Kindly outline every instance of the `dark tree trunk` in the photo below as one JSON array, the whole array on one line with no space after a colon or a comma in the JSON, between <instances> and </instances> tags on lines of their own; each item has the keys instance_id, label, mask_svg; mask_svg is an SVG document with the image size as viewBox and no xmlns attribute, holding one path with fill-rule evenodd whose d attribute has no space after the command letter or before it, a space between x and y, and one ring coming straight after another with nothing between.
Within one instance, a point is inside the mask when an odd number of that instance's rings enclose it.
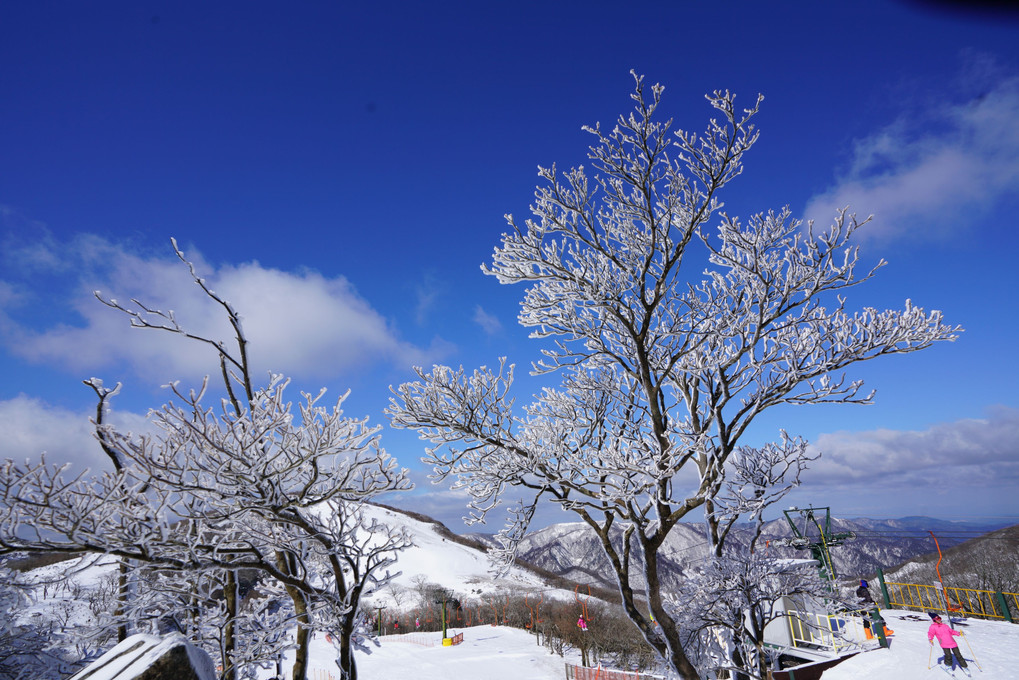
<instances>
[{"instance_id":1,"label":"dark tree trunk","mask_svg":"<svg viewBox=\"0 0 1019 680\"><path fill-rule=\"evenodd\" d=\"M287 584L284 588L292 601L294 608L297 626L295 658L292 675L292 680L307 680L310 640L312 629L305 594L295 587ZM280 551L276 555L277 566L284 574L293 574L296 570L295 559L293 555Z\"/></svg>"},{"instance_id":2,"label":"dark tree trunk","mask_svg":"<svg viewBox=\"0 0 1019 680\"><path fill-rule=\"evenodd\" d=\"M684 652L679 629L674 620L666 611L663 604L657 560L658 544L640 537L644 555L644 570L647 583L647 591L650 609L659 625L660 634L665 640L666 653L664 655L667 661L683 680L700 680L700 675Z\"/></svg>"},{"instance_id":3,"label":"dark tree trunk","mask_svg":"<svg viewBox=\"0 0 1019 680\"><path fill-rule=\"evenodd\" d=\"M625 613L637 627L646 641L679 675L683 680L700 680L699 673L684 653L678 628L672 618L664 609L657 563L657 550L665 535L660 528L652 538L644 536L641 529L623 532L621 551L617 551L610 541L611 521L601 526L584 513L578 513L598 534L603 551L613 566ZM635 596L630 584L630 538L637 535L642 551L650 612L658 624L658 628L637 608Z\"/></svg>"},{"instance_id":4,"label":"dark tree trunk","mask_svg":"<svg viewBox=\"0 0 1019 680\"><path fill-rule=\"evenodd\" d=\"M236 648L236 620L239 608L238 597L237 574L232 570L227 570L226 575L226 582L224 588L224 596L226 608L226 621L224 627L223 661L223 680L236 680L237 670L234 663Z\"/></svg>"},{"instance_id":5,"label":"dark tree trunk","mask_svg":"<svg viewBox=\"0 0 1019 680\"><path fill-rule=\"evenodd\" d=\"M339 657L340 680L357 680L357 671L354 658L354 651L351 642L355 625L355 617L353 612L344 617L341 626L339 641L340 646Z\"/></svg>"},{"instance_id":6,"label":"dark tree trunk","mask_svg":"<svg viewBox=\"0 0 1019 680\"><path fill-rule=\"evenodd\" d=\"M118 642L122 642L129 636L128 625L125 613L129 596L128 565L122 561L119 564L117 602L117 608L115 614L116 621L119 621L117 628L117 636Z\"/></svg>"}]
</instances>

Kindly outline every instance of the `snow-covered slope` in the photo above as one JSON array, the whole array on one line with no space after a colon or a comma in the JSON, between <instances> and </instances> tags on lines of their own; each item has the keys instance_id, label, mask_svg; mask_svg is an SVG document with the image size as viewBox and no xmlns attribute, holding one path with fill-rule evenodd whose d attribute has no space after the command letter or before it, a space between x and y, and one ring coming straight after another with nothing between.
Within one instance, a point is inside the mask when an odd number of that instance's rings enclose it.
<instances>
[{"instance_id":1,"label":"snow-covered slope","mask_svg":"<svg viewBox=\"0 0 1019 680\"><path fill-rule=\"evenodd\" d=\"M366 512L389 525L407 529L415 544L397 555L397 564L390 570L397 575L390 584L365 599L369 605L411 609L417 606L418 591L422 584L435 585L460 594L471 593L481 596L494 592L547 590L540 576L519 566L513 566L505 576L498 578L493 577L488 556L483 551L455 542L438 522L420 520L398 511L382 507L366 506ZM84 623L91 618L100 598L94 596L103 590L112 592L116 568L114 559L103 556L90 556L57 563L34 570L24 575L23 579L39 584L33 589L31 605L18 613L22 619L38 616L53 617L68 625ZM564 591L563 597L573 598L573 593Z\"/></svg>"},{"instance_id":2,"label":"snow-covered slope","mask_svg":"<svg viewBox=\"0 0 1019 680\"><path fill-rule=\"evenodd\" d=\"M388 606L408 606L407 602L396 603L394 599L401 599L396 594L401 588L411 595L420 582L426 582L460 593L468 592L482 595L503 590L532 590L546 587L540 577L533 572L514 565L504 577L496 578L492 575L490 560L485 552L457 542L446 535L439 523L422 521L396 510L380 507L369 507L367 511L388 525L406 528L413 535L414 545L398 555L395 571L401 572L392 580L392 585L372 595L371 601Z\"/></svg>"},{"instance_id":3,"label":"snow-covered slope","mask_svg":"<svg viewBox=\"0 0 1019 680\"><path fill-rule=\"evenodd\" d=\"M926 636L931 621L922 613L897 610L883 610L882 614L895 632L889 648L863 652L824 672L821 680L855 680L863 677L869 680L932 680L946 677L937 667L941 651L936 641L932 648ZM956 639L974 677L990 680L1008 680L1019 677L1019 625L1003 622L967 619L958 621L956 627L964 636ZM956 670L954 677L966 678L962 670Z\"/></svg>"},{"instance_id":4,"label":"snow-covered slope","mask_svg":"<svg viewBox=\"0 0 1019 680\"><path fill-rule=\"evenodd\" d=\"M455 646L441 646L441 633L383 636L370 655L357 651L356 658L359 677L368 680L412 678L416 680L447 680L454 678L477 680L563 680L565 662L579 664L579 655L559 656L536 644L536 637L523 630L502 626L477 626L456 631L463 633L463 643ZM337 653L322 635L316 635L311 646L310 679L334 680L340 676L334 662ZM258 680L272 679L271 671L261 671ZM283 668L288 676L292 657L288 656Z\"/></svg>"},{"instance_id":5,"label":"snow-covered slope","mask_svg":"<svg viewBox=\"0 0 1019 680\"><path fill-rule=\"evenodd\" d=\"M592 529L585 524L579 522L556 524L536 531L526 536L521 543L519 553L520 558L541 568L578 582L596 584L614 589L616 587L611 566L602 549L599 539ZM679 524L668 537L660 554L660 566L666 584L681 575L685 566L704 559L707 554L707 545L701 525ZM634 572L635 584L640 584L639 569ZM615 531L613 535L615 541L621 540L621 531ZM634 551L635 560L639 555L639 551Z\"/></svg>"},{"instance_id":6,"label":"snow-covered slope","mask_svg":"<svg viewBox=\"0 0 1019 680\"><path fill-rule=\"evenodd\" d=\"M19 620L27 621L35 617L55 617L67 626L81 625L94 617L92 609L103 604L99 592L105 589L112 592L114 588L113 581L116 574L116 560L110 556L94 555L56 563L33 570L22 576L21 580L35 585L31 592L31 603L16 614Z\"/></svg>"},{"instance_id":7,"label":"snow-covered slope","mask_svg":"<svg viewBox=\"0 0 1019 680\"><path fill-rule=\"evenodd\" d=\"M524 631L503 627L481 626L463 629L464 643L456 647L443 647L437 644L439 633L416 636L385 636L369 656L358 652L357 661L360 676L367 679L412 677L416 680L447 680L450 676L482 680L561 680L564 662L579 663L574 657L563 658L551 655L543 648L536 646L534 637ZM890 648L865 651L824 672L821 680L937 680L946 676L935 666L941 648L929 646L926 635L930 621L914 612L884 610L888 625L895 630ZM966 633L960 644L974 677L989 680L1010 680L1017 677L1016 664L1019 657L1019 624L971 620L960 621L958 628ZM322 636L317 636L312 647L312 677L335 678L339 675L332 661L336 654ZM955 677L964 678L962 671L956 671ZM272 676L267 672L259 678L266 679Z\"/></svg>"}]
</instances>

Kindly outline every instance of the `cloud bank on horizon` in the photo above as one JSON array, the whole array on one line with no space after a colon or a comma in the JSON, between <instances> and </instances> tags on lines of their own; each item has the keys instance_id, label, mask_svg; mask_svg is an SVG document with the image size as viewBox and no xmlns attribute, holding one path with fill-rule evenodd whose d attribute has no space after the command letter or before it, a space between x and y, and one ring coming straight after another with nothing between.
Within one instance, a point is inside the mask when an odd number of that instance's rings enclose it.
<instances>
[{"instance_id":1,"label":"cloud bank on horizon","mask_svg":"<svg viewBox=\"0 0 1019 680\"><path fill-rule=\"evenodd\" d=\"M1016 448L1019 441L1019 408L997 406L989 408L985 418L967 418L935 424L925 430L911 431L884 429L857 432L839 431L823 434L811 443L811 451L822 454L803 475L803 487L790 497L833 507L833 511L844 516L889 517L924 515L949 519L979 517L1001 519L1015 516L1011 510L1015 489L1019 487L1019 459Z\"/></svg>"}]
</instances>

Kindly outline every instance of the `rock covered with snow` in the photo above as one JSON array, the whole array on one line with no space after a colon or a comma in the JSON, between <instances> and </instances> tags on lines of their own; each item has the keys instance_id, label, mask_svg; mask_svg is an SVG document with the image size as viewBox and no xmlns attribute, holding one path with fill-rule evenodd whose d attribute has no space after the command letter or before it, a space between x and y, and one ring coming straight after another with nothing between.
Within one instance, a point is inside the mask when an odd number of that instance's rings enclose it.
<instances>
[{"instance_id":1,"label":"rock covered with snow","mask_svg":"<svg viewBox=\"0 0 1019 680\"><path fill-rule=\"evenodd\" d=\"M157 636L140 634L131 636L118 644L69 680L147 680L216 680L217 676L213 662L207 653L191 644L182 636L177 635L163 638Z\"/></svg>"}]
</instances>

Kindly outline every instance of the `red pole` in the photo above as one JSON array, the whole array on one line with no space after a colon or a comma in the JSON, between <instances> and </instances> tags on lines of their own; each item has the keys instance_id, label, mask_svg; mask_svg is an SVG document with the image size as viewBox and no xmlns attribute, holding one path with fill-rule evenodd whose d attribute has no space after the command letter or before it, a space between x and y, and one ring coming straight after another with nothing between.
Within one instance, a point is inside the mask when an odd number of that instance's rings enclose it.
<instances>
[{"instance_id":1,"label":"red pole","mask_svg":"<svg viewBox=\"0 0 1019 680\"><path fill-rule=\"evenodd\" d=\"M951 619L949 611L949 604L947 594L940 571L940 564L943 558L939 543L933 531L929 531L930 534L935 543L938 552L939 558L936 564L936 572L938 576L938 582L943 600L946 620L951 624Z\"/></svg>"}]
</instances>

